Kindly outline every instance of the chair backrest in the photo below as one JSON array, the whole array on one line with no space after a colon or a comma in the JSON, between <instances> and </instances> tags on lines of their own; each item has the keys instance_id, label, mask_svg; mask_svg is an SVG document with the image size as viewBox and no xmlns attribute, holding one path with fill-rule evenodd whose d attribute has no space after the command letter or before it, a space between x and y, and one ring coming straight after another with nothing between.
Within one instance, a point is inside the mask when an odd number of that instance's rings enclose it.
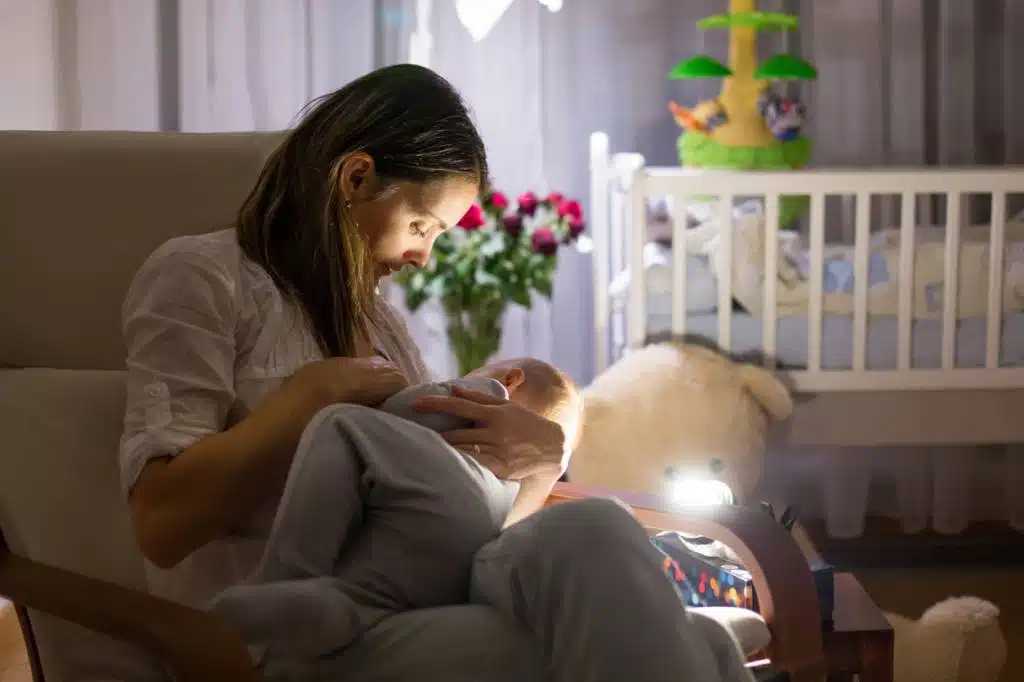
<instances>
[{"instance_id":1,"label":"chair backrest","mask_svg":"<svg viewBox=\"0 0 1024 682\"><path fill-rule=\"evenodd\" d=\"M120 305L134 271L154 248L172 236L229 228L265 157L280 139L280 134L38 133L0 132L0 368L0 455L0 525L13 551L29 558L130 587L145 588L144 564L135 544L120 491L116 455L123 414L123 348L120 333ZM85 679L151 679L154 665L138 652L43 614L30 613L31 627L46 682Z\"/></svg>"}]
</instances>

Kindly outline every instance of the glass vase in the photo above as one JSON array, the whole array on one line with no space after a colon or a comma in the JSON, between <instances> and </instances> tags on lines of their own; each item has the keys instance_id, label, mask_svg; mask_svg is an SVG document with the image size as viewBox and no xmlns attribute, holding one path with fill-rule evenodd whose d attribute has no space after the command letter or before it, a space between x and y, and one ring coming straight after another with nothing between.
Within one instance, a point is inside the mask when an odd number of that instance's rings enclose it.
<instances>
[{"instance_id":1,"label":"glass vase","mask_svg":"<svg viewBox=\"0 0 1024 682\"><path fill-rule=\"evenodd\" d=\"M446 304L447 332L450 348L456 359L460 377L487 364L489 359L497 353L501 342L503 317L506 310L506 304L502 302L468 308Z\"/></svg>"}]
</instances>

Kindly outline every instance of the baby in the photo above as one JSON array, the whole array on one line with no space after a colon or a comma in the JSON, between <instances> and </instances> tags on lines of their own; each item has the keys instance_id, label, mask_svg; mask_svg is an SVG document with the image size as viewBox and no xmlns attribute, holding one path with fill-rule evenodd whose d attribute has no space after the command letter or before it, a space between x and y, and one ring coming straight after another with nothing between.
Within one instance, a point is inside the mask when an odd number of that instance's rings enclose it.
<instances>
[{"instance_id":1,"label":"baby","mask_svg":"<svg viewBox=\"0 0 1024 682\"><path fill-rule=\"evenodd\" d=\"M411 404L421 396L450 394L455 385L506 398L563 425L570 437L577 431L583 405L572 380L551 365L530 358L491 364L460 379L411 387L393 396L378 409L338 404L320 411L305 430L297 450L260 565L246 583L225 590L215 597L211 608L239 632L260 660L311 661L336 651L388 615L402 611L468 602L471 569L475 552L500 533L509 518L520 485L497 479L491 472L444 441L438 433L471 426L447 415L414 412Z\"/></svg>"}]
</instances>

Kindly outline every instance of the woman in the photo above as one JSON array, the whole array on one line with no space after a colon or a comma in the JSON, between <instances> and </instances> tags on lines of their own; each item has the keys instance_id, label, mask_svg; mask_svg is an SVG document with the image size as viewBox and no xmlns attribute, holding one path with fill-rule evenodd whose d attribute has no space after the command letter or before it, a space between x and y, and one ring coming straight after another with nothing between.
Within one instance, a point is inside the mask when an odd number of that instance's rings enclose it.
<instances>
[{"instance_id":1,"label":"woman","mask_svg":"<svg viewBox=\"0 0 1024 682\"><path fill-rule=\"evenodd\" d=\"M426 380L422 363L397 315L375 293L379 278L405 266L424 267L435 239L464 214L488 176L484 147L461 100L449 84L428 69L405 64L375 71L316 101L268 161L238 217L237 229L172 240L158 249L139 270L126 298L123 319L129 374L125 427L120 454L123 480L138 541L151 563L150 589L163 596L199 606L220 589L243 579L256 565L299 437L310 418L325 405L338 402L376 405L411 382ZM412 612L390 618L336 657L338 680L535 680L543 678L546 657L557 680L653 680L707 652L682 637L689 626L641 528L616 504L595 500L545 510L512 527L482 552L473 588L480 605ZM531 511L537 509L566 465L566 436L560 427L513 404L468 392L430 401L423 408L473 420L473 450L484 452L506 477L522 479ZM499 611L519 617L518 626Z\"/></svg>"}]
</instances>

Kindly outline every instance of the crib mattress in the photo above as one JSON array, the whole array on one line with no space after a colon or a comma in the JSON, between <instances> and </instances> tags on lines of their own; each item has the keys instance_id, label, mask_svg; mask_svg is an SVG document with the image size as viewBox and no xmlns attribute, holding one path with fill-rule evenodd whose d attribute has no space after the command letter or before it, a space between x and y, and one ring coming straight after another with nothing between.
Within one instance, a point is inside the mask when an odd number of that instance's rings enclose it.
<instances>
[{"instance_id":1,"label":"crib mattress","mask_svg":"<svg viewBox=\"0 0 1024 682\"><path fill-rule=\"evenodd\" d=\"M821 368L837 370L852 368L853 348L853 318L849 316L823 316ZM898 320L892 316L878 317L868 319L866 363L868 370L896 369L898 360ZM808 362L808 321L806 317L784 317L777 320L776 334L777 360L781 365L793 368L805 368ZM914 369L941 369L942 323L938 320L917 320L912 325L911 364ZM969 318L958 321L956 336L956 368L984 368L986 351L986 320L982 318ZM731 351L738 353L757 353L763 350L762 319L742 312L732 312ZM1003 316L1001 339L1001 362L1003 366L1024 366L1024 313L1009 313ZM671 329L670 296L667 301L648 300L648 335L667 334ZM718 341L718 314L688 315L685 332Z\"/></svg>"}]
</instances>

